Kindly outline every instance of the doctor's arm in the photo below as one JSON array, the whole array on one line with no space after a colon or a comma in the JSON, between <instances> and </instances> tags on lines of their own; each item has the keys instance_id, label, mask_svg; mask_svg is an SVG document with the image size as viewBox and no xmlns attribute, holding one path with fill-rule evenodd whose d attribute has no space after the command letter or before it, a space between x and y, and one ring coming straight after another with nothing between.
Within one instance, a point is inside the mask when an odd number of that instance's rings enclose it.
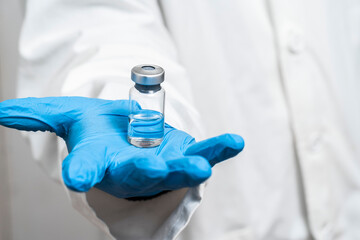
<instances>
[{"instance_id":1,"label":"doctor's arm","mask_svg":"<svg viewBox=\"0 0 360 240\"><path fill-rule=\"evenodd\" d=\"M193 109L189 79L184 69L179 63L175 47L164 25L157 1L153 0L133 1L82 1L78 0L66 1L28 1L20 43L19 93L21 97L76 96L110 99L127 99L130 86L129 73L131 67L140 63L152 63L165 67L167 74L165 87L167 91L166 117L169 142L164 142L168 147L163 152L176 152L176 156L169 159L152 153L131 155L134 151L119 134L109 140L108 136L124 129L120 127L114 128L112 122L122 122L127 116L126 107L120 107L126 102L83 98L51 98L10 100L1 104L0 118L3 125L29 131L41 130L54 132L66 141L66 145L60 140L56 148L59 153L43 154L50 143L54 145L54 138L48 135L29 134L31 144L36 156L49 168L52 176L56 178L59 165L51 162L66 160L62 163L64 182L69 188L79 192L91 190L85 194L68 191L74 207L93 222L116 238L135 239L150 238L154 239L173 238L185 225L201 199L199 188L174 191L148 201L132 202L122 198L128 197L152 195L163 191L195 186L205 180L211 173L210 166L241 151L243 145L242 139L232 135L226 135L196 144L191 135L197 136L201 125L195 109ZM118 162L124 148L128 152L127 159L119 162L131 163L124 168ZM124 180L123 176L130 169L136 172ZM113 151L107 151L120 145L124 147ZM90 188L95 185L103 191ZM103 120L107 123L99 125Z\"/></svg>"}]
</instances>

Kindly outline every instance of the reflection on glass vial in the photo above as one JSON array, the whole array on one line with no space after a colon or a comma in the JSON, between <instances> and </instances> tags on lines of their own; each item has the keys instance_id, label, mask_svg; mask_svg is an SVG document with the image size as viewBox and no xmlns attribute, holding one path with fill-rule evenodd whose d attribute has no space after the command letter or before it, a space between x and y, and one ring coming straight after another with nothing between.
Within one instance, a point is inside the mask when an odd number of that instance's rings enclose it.
<instances>
[{"instance_id":1,"label":"reflection on glass vial","mask_svg":"<svg viewBox=\"0 0 360 240\"><path fill-rule=\"evenodd\" d=\"M164 80L164 71L160 66L145 64L136 66L132 70L131 79L135 82L135 86L130 89L129 95L129 99L132 103L134 101L138 104L130 104L130 110L128 130L128 140L130 144L139 147L154 147L161 144L164 134L164 113L165 91L160 85Z\"/></svg>"},{"instance_id":2,"label":"reflection on glass vial","mask_svg":"<svg viewBox=\"0 0 360 240\"><path fill-rule=\"evenodd\" d=\"M160 145L161 142L164 135L164 119L163 114L156 111L148 110L140 110L139 113L130 115L128 133L130 143L136 146L141 147L151 147Z\"/></svg>"}]
</instances>

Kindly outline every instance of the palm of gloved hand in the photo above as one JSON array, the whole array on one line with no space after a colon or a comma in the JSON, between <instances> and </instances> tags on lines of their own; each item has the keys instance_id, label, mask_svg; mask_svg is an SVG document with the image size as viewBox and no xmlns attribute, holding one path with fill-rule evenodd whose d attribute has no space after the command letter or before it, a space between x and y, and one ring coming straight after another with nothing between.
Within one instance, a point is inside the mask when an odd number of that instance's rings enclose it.
<instances>
[{"instance_id":1,"label":"palm of gloved hand","mask_svg":"<svg viewBox=\"0 0 360 240\"><path fill-rule=\"evenodd\" d=\"M65 185L75 191L87 191L94 186L120 198L139 196L148 196L156 194L162 191L196 186L206 180L211 174L211 167L220 162L236 155L244 148L244 142L240 136L232 134L226 134L197 143L191 136L166 124L164 139L160 146L153 148L138 148L129 144L127 140L128 111L130 102L125 100L114 101L77 97L54 97L52 98L32 98L8 100L0 103L0 125L27 131L49 131L54 132L66 141L69 154L63 162L63 177Z\"/></svg>"}]
</instances>

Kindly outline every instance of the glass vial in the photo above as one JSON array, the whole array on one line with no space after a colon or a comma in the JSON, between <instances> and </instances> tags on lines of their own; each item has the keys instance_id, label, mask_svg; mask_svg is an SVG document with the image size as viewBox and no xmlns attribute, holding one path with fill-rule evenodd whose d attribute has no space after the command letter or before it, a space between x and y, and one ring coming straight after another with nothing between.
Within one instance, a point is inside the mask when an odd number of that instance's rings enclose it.
<instances>
[{"instance_id":1,"label":"glass vial","mask_svg":"<svg viewBox=\"0 0 360 240\"><path fill-rule=\"evenodd\" d=\"M128 130L128 139L129 143L137 147L148 148L157 146L161 144L164 134L164 115L165 93L164 89L160 85L164 80L164 69L155 65L144 64L142 65L138 65L133 68L131 72L131 78L135 85L130 90L129 94L130 106L130 110Z\"/></svg>"}]
</instances>

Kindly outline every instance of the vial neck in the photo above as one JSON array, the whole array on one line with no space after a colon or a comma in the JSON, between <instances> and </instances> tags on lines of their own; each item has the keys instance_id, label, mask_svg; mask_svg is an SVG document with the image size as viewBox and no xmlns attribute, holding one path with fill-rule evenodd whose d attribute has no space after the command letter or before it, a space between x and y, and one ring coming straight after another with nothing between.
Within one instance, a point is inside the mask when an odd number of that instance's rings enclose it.
<instances>
[{"instance_id":1,"label":"vial neck","mask_svg":"<svg viewBox=\"0 0 360 240\"><path fill-rule=\"evenodd\" d=\"M143 93L154 92L156 92L160 90L161 88L160 84L154 85L145 85L137 84L136 82L135 87L138 91L139 91Z\"/></svg>"}]
</instances>

